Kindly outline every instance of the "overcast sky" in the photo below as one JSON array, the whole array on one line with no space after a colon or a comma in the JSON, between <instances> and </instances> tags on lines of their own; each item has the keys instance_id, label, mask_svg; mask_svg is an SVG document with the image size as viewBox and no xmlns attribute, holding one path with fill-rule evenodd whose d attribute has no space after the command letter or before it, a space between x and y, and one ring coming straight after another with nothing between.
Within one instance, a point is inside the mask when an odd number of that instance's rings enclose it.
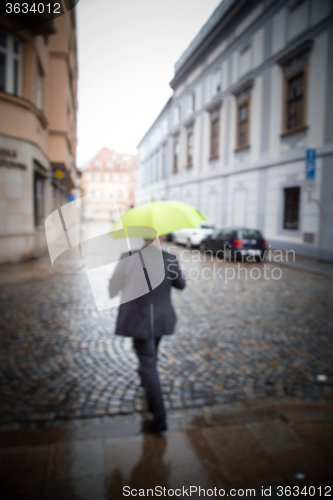
<instances>
[{"instance_id":1,"label":"overcast sky","mask_svg":"<svg viewBox=\"0 0 333 500\"><path fill-rule=\"evenodd\" d=\"M136 146L163 107L172 93L169 83L173 76L175 63L220 2L220 0L80 0L78 6L78 52L79 74L78 97L78 152L77 165L81 166L92 157L104 146L114 149L120 153L136 153Z\"/></svg>"}]
</instances>

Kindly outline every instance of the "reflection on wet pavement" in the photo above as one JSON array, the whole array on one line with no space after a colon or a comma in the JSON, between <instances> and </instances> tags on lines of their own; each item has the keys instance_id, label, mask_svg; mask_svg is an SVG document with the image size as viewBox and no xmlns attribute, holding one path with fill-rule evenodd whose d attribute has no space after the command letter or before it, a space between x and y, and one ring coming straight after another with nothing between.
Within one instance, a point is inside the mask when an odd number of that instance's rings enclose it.
<instances>
[{"instance_id":1,"label":"reflection on wet pavement","mask_svg":"<svg viewBox=\"0 0 333 500\"><path fill-rule=\"evenodd\" d=\"M331 444L333 440L333 406L328 404L303 404L290 402L273 406L238 406L231 408L217 407L209 411L187 414L179 412L170 418L169 431L161 435L153 435L141 432L141 420L118 420L94 419L85 421L55 422L42 425L23 424L2 426L0 430L0 500L92 500L123 499L131 492L152 497L171 497L177 488L178 496L183 498L191 491L191 498L199 498L199 490L223 492L226 497L232 489L255 489L256 496L260 496L260 486L281 485L311 486L315 487L332 484L333 454ZM234 494L236 499L245 495L241 492ZM294 422L289 421L290 415L297 416ZM301 481L296 475L300 473L305 477Z\"/></svg>"}]
</instances>

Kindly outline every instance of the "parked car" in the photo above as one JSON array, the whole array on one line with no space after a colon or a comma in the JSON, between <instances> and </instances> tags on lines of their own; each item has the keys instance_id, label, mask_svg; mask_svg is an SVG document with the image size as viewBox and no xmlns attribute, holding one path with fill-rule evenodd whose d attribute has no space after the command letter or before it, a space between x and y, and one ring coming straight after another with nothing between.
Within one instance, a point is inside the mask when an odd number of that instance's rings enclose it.
<instances>
[{"instance_id":1,"label":"parked car","mask_svg":"<svg viewBox=\"0 0 333 500\"><path fill-rule=\"evenodd\" d=\"M204 221L196 228L187 228L179 230L173 232L173 241L176 243L185 244L187 248L191 248L193 246L199 246L203 239L207 236L213 233L215 225L208 221Z\"/></svg>"},{"instance_id":2,"label":"parked car","mask_svg":"<svg viewBox=\"0 0 333 500\"><path fill-rule=\"evenodd\" d=\"M267 242L261 232L256 229L234 228L216 228L212 234L207 236L200 244L200 250L203 251L209 250L215 253L218 251L223 252L223 256L227 260L247 260L247 256L254 256L258 260L263 260L264 253L268 246Z\"/></svg>"},{"instance_id":3,"label":"parked car","mask_svg":"<svg viewBox=\"0 0 333 500\"><path fill-rule=\"evenodd\" d=\"M169 233L165 235L164 238L165 241L172 242L173 240L173 233Z\"/></svg>"}]
</instances>

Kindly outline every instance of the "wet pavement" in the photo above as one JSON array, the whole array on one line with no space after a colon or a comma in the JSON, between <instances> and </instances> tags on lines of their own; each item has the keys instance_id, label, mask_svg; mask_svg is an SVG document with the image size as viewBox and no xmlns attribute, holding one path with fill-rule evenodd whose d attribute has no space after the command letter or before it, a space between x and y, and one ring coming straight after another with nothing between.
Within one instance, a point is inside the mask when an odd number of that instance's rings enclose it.
<instances>
[{"instance_id":1,"label":"wet pavement","mask_svg":"<svg viewBox=\"0 0 333 500\"><path fill-rule=\"evenodd\" d=\"M329 266L317 266L320 272L307 272L307 261L296 269L276 262L256 263L220 262L195 250L189 251L180 246L164 245L177 254L188 281L185 291L172 290L172 297L179 318L175 334L163 339L159 360L159 370L169 418L169 430L158 437L142 431L142 419L146 416L144 394L138 379L137 363L130 340L114 336L117 308L97 312L86 274L61 275L53 271L47 258L14 266L0 266L0 500L104 500L136 496L196 498L204 496L264 496L276 499L332 497L333 444L333 313L332 308L333 282Z\"/></svg>"},{"instance_id":2,"label":"wet pavement","mask_svg":"<svg viewBox=\"0 0 333 500\"><path fill-rule=\"evenodd\" d=\"M238 499L251 496L287 499L296 496L303 498L332 497L333 433L333 404L288 402L272 405L253 403L239 403L229 408L221 407L171 412L168 431L160 435L151 435L141 432L141 419L130 417L109 417L38 423L5 424L0 427L0 498L8 500L104 500L138 496L195 498L232 496Z\"/></svg>"},{"instance_id":3,"label":"wet pavement","mask_svg":"<svg viewBox=\"0 0 333 500\"><path fill-rule=\"evenodd\" d=\"M197 250L188 251L179 246L165 245L178 255L188 277L185 291L173 290L173 301L179 318L175 334L162 340L159 362L162 386L167 408L173 410L256 400L262 401L286 397L295 397L302 401L333 401L333 313L332 308L333 282L330 277L320 276L272 263L224 263L208 256L205 260ZM49 420L67 418L87 418L140 412L145 410L144 394L137 375L137 362L130 340L114 336L117 308L97 312L86 274L61 275L54 272L46 258L35 265L31 263L3 268L0 290L1 326L0 351L0 422Z\"/></svg>"}]
</instances>

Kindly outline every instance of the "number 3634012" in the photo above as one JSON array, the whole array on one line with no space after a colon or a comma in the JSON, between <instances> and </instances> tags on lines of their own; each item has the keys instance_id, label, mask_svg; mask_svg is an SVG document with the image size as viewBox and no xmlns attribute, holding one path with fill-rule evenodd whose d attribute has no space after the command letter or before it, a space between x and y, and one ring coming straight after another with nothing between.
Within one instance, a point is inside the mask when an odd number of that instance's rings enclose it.
<instances>
[{"instance_id":1,"label":"number 3634012","mask_svg":"<svg viewBox=\"0 0 333 500\"><path fill-rule=\"evenodd\" d=\"M42 13L55 14L62 14L61 5L60 3L52 2L46 3L40 2L32 3L18 3L6 2L6 13L11 14L18 14L35 13L44 14Z\"/></svg>"}]
</instances>

